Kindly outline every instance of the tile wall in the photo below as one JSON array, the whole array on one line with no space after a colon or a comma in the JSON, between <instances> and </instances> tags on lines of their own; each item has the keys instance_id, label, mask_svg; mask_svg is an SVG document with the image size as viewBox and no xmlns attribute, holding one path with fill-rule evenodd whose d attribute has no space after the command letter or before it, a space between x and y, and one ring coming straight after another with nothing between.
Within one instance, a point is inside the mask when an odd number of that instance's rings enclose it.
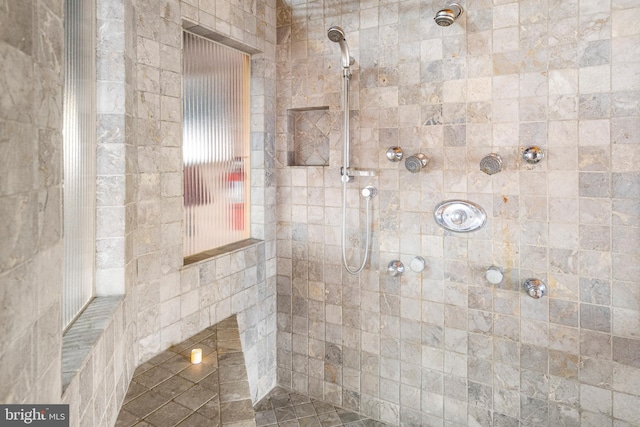
<instances>
[{"instance_id":1,"label":"tile wall","mask_svg":"<svg viewBox=\"0 0 640 427\"><path fill-rule=\"evenodd\" d=\"M60 394L62 333L58 329L62 250L61 209L61 78L63 2L34 0L9 3L0 14L0 161L2 165L0 227L0 401L71 403L74 425L112 425L135 365L232 313L237 313L254 402L275 383L275 287L277 291L278 383L392 424L420 425L639 425L640 327L640 221L638 153L640 10L634 0L484 0L468 2L463 18L447 29L435 26L432 17L442 5L429 1L293 2L161 1L101 1L98 8L101 103L99 110L100 200L98 283L101 294L127 294L111 325L63 399ZM252 236L265 242L185 269L181 264L179 39L182 26L194 24L262 53L252 56ZM359 276L348 276L340 266L340 91L339 48L325 37L328 26L342 25L356 61L351 93L352 161L355 166L379 170L378 178L357 180L349 189L349 257L354 266L362 254L364 211L357 190L369 182L376 185L373 252L369 267ZM329 167L287 167L289 110L328 107L331 120ZM447 198L467 198L484 206L490 219L482 231L467 235L446 234L431 221L433 205ZM428 171L415 176L387 161L384 152L393 145L429 156ZM407 264L417 254L428 260L426 271L389 279L384 272L387 262L399 258ZM538 302L523 296L518 287L526 276L546 280L551 294ZM489 177L478 170L479 159L493 151L505 159L505 171ZM546 149L546 161L532 168L518 160L521 147L536 144ZM484 270L491 264L504 268L507 280L491 288L484 279Z\"/></svg>"},{"instance_id":2,"label":"tile wall","mask_svg":"<svg viewBox=\"0 0 640 427\"><path fill-rule=\"evenodd\" d=\"M29 1L3 6L0 12L0 128L0 216L3 224L0 228L0 354L0 401L23 402L29 400L45 401L61 389L61 367L59 348L52 345L61 341L60 303L61 288L50 284L62 282L62 217L61 202L62 116L62 86L61 71L63 38L62 17L62 2Z\"/></svg>"},{"instance_id":3,"label":"tile wall","mask_svg":"<svg viewBox=\"0 0 640 427\"><path fill-rule=\"evenodd\" d=\"M275 100L275 2L265 1L161 1L101 0L97 1L98 111L98 147L97 296L119 295L112 318L102 322L104 329L73 377L62 394L62 331L58 328L62 285L61 162L63 23L63 0L11 2L0 8L0 103L0 217L4 225L0 229L0 401L14 403L70 403L71 425L113 426L135 367L153 356L222 319L237 313L243 349L250 366L247 374L255 402L275 385L275 186L274 161L275 115L268 110ZM210 260L182 267L181 84L181 28L195 25L217 39L252 51L252 236L261 241Z\"/></svg>"},{"instance_id":4,"label":"tile wall","mask_svg":"<svg viewBox=\"0 0 640 427\"><path fill-rule=\"evenodd\" d=\"M432 426L450 425L535 425L640 426L640 362L640 172L638 164L640 133L640 7L633 0L483 0L462 2L466 13L450 27L438 27L432 19L445 1L285 1L278 2L277 78L278 334L278 383L392 424ZM355 62L351 84L351 166L379 171L376 178L358 178L348 186L348 258L354 267L363 256L365 214L359 190L369 183L379 187L374 203L374 231L371 260L363 273L350 277L341 266L341 190L338 170L342 153L340 48L326 38L329 26L342 25ZM287 167L290 110L329 107L332 123L329 167ZM489 218L483 230L467 234L447 233L433 221L434 206L445 199L471 199L485 208ZM386 159L385 152L391 146L402 146L406 155L422 152L429 158L427 170L414 175ZM406 265L418 254L427 260L427 270L393 279L386 274L387 263L398 258ZM537 301L520 291L523 279L536 277L548 283L549 295ZM479 170L480 159L493 151L503 157L503 171L490 177ZM521 160L521 149L535 144L547 154L542 163L530 166ZM491 264L504 269L505 281L492 287L483 276Z\"/></svg>"},{"instance_id":5,"label":"tile wall","mask_svg":"<svg viewBox=\"0 0 640 427\"><path fill-rule=\"evenodd\" d=\"M268 1L210 2L168 0L163 2L140 1L136 2L135 47L137 53L135 107L137 173L135 182L137 207L133 251L137 264L137 284L134 292L140 308L137 314L139 361L144 362L158 353L233 314L237 315L253 398L257 399L267 393L275 383L275 196L273 164L275 117L267 111L275 96L275 5ZM181 49L183 28L255 54L251 58L251 154L252 158L251 209L251 237L263 241L209 260L183 266L182 245L182 227L181 78L182 64Z\"/></svg>"}]
</instances>

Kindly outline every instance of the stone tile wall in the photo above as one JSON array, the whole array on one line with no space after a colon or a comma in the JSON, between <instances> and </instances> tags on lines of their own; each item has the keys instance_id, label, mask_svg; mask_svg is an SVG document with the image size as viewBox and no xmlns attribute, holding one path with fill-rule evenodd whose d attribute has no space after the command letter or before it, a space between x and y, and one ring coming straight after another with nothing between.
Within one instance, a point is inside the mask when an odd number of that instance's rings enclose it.
<instances>
[{"instance_id":1,"label":"stone tile wall","mask_svg":"<svg viewBox=\"0 0 640 427\"><path fill-rule=\"evenodd\" d=\"M136 201L137 228L134 233L133 255L137 264L137 280L134 291L139 310L137 315L139 362L144 362L156 354L231 315L237 314L253 399L261 398L275 383L275 221L274 155L275 115L268 108L275 98L275 5L268 1L208 2L168 0L159 3L143 1L136 2L136 63L135 122L138 166ZM181 110L182 34L183 28L251 53L251 174L251 237L263 241L205 261L183 266L182 245L182 193Z\"/></svg>"},{"instance_id":2,"label":"stone tile wall","mask_svg":"<svg viewBox=\"0 0 640 427\"><path fill-rule=\"evenodd\" d=\"M61 149L62 145L62 82L63 52L62 1L31 1L6 4L0 12L0 121L0 216L3 224L0 228L0 362L0 400L17 402L60 400L61 363L58 344L61 339L59 303L61 288L52 284L60 284L62 277Z\"/></svg>"},{"instance_id":3,"label":"stone tile wall","mask_svg":"<svg viewBox=\"0 0 640 427\"><path fill-rule=\"evenodd\" d=\"M432 1L282 1L278 8L277 182L278 186L278 383L392 424L434 426L449 425L640 425L640 390L632 385L640 376L639 353L640 286L640 172L636 161L640 136L640 63L638 59L640 8L629 0L511 0L462 2L466 13L450 27L438 27L432 19L444 3ZM349 258L355 266L364 254L364 203L358 191L369 183L378 187L379 195L374 200L374 233L371 262L360 276L345 275L340 256L341 192L338 170L342 153L340 48L326 34L330 25L342 25L355 62L351 84L351 158L353 167L379 170L376 179L357 178L349 186L347 219ZM287 118L288 110L329 107L332 121L330 167L287 167ZM465 235L446 232L433 221L434 206L445 199L469 199L485 207L489 220L482 230ZM400 145L407 155L422 152L430 159L426 172L408 174L402 164L387 162L385 151ZM427 259L427 270L393 279L385 274L387 262L398 258L407 265L417 254ZM549 295L536 301L522 294L521 282L533 276L548 283ZM504 158L503 171L490 177L479 170L480 159L493 151ZM542 146L547 158L535 167L521 161L521 149L531 145ZM491 264L505 269L505 281L492 287L483 276Z\"/></svg>"},{"instance_id":4,"label":"stone tile wall","mask_svg":"<svg viewBox=\"0 0 640 427\"><path fill-rule=\"evenodd\" d=\"M63 19L63 1L31 0L11 3L0 9L0 161L3 173L0 181L1 217L0 280L0 401L15 403L70 403L72 425L113 425L135 367L173 344L233 313L237 313L245 354L251 362L248 374L253 398L257 400L275 385L275 208L274 150L275 116L269 106L275 101L275 2L205 2L104 0L98 1L98 197L96 294L100 296L126 294L117 306L79 368L62 394L62 331L58 328L62 285L61 162ZM181 34L184 20L213 31L223 39L263 53L252 55L252 236L263 242L182 268L181 86Z\"/></svg>"},{"instance_id":5,"label":"stone tile wall","mask_svg":"<svg viewBox=\"0 0 640 427\"><path fill-rule=\"evenodd\" d=\"M111 316L100 323L101 334L86 351L71 351L71 357L63 361L60 307L63 275L62 268L62 85L64 33L63 28L64 1L27 1L8 3L0 12L0 48L2 60L0 67L0 113L1 189L2 247L0 255L0 336L0 400L4 403L70 403L71 425L109 425L113 423L135 365L132 314L135 310L130 300L111 299ZM112 251L99 243L98 269L109 266L111 261L117 261L120 275L113 271L98 277L98 295L122 293L126 265L122 249ZM124 164L125 154L116 155L107 145L101 145L99 165L101 180L98 184L102 206L110 206L115 197L123 196L119 203L125 203L125 198L105 177ZM116 97L112 103L113 111L100 108L100 144L112 142L122 136L125 128L107 119L126 112L123 97ZM116 29L132 12L121 2L99 2L97 14L100 26L107 15L112 25L108 34L118 40ZM124 224L114 213L111 224L105 223L105 212L98 210L98 239L126 236ZM101 55L98 65L99 80L125 80L124 63L121 75ZM125 58L124 47L112 40L108 43L99 43L99 53ZM64 373L71 359L75 359L76 374Z\"/></svg>"}]
</instances>

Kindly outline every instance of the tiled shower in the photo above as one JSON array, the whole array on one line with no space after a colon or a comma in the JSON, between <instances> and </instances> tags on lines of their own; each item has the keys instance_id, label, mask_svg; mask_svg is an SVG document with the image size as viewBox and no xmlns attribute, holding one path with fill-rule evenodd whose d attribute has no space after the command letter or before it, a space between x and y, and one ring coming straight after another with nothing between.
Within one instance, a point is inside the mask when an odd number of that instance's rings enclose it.
<instances>
[{"instance_id":1,"label":"tiled shower","mask_svg":"<svg viewBox=\"0 0 640 427\"><path fill-rule=\"evenodd\" d=\"M0 9L0 120L0 285L0 403L69 403L72 425L114 425L135 369L174 345L236 313L253 404L274 389L333 404L394 426L640 426L640 179L638 142L640 138L640 4L635 0L466 0L462 16L449 27L438 27L432 17L447 3L430 0L241 0L97 0L98 135L97 291L115 303L75 372L67 372L62 394L63 336L59 328L63 249L61 140L63 0L27 0ZM251 244L184 267L182 254L181 41L183 28L251 54ZM349 276L340 264L342 120L340 48L326 37L332 24L343 28L354 60L350 97L351 164L377 174L348 182L347 239L352 267L361 259L365 237L363 186L374 185L372 257L363 273ZM479 204L489 216L483 229L465 234L446 231L432 219L435 205L455 198ZM386 159L387 148L398 146L407 156L422 153L429 159L426 169L414 174ZM418 255L426 260L426 270L390 277L386 264L399 259L406 267ZM522 281L535 277L547 283L548 295L536 300L523 293ZM481 159L492 152L502 157L503 171L489 176L479 169ZM520 150L532 146L543 148L546 157L535 166L523 162ZM500 285L489 284L484 274L493 265L505 274Z\"/></svg>"},{"instance_id":2,"label":"tiled shower","mask_svg":"<svg viewBox=\"0 0 640 427\"><path fill-rule=\"evenodd\" d=\"M446 1L278 2L277 76L278 336L278 383L392 424L429 426L456 425L576 425L591 426L638 425L639 416L640 289L638 285L640 237L638 156L640 81L638 55L640 5L631 1L483 0L462 2L464 13L452 26L440 27L432 19ZM368 269L356 277L345 273L340 257L342 121L340 48L326 37L330 25L342 26L354 60L350 110L353 167L378 171L377 177L357 177L348 186L348 242L352 267L363 257L365 221L364 200L358 192L368 184L375 185L373 255ZM330 152L329 168L295 163L291 158L306 135L291 134L291 115L325 108L331 130L325 142ZM470 200L482 206L489 217L483 229L468 233L448 232L434 222L434 206L448 199ZM429 158L426 169L414 174L385 158L387 149L398 145L406 156L421 152ZM536 301L522 292L522 281L535 277L547 283L548 295ZM503 158L502 172L489 176L479 169L481 159L492 152ZM540 163L529 164L522 160L522 149L538 145L546 155ZM484 273L493 265L503 270L504 280L496 286L488 282ZM391 277L386 270L391 260L401 260L407 268L401 277ZM418 274L407 267L416 255L426 259L426 269Z\"/></svg>"}]
</instances>

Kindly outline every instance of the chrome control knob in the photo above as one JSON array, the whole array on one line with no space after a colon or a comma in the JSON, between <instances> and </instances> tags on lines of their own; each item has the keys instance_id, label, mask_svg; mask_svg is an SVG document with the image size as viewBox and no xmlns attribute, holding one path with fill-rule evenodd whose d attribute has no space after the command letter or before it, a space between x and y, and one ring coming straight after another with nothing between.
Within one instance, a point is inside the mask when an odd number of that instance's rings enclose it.
<instances>
[{"instance_id":1,"label":"chrome control knob","mask_svg":"<svg viewBox=\"0 0 640 427\"><path fill-rule=\"evenodd\" d=\"M538 279L530 278L523 283L523 287L529 296L535 299L538 299L545 295L547 290L545 283Z\"/></svg>"},{"instance_id":2,"label":"chrome control knob","mask_svg":"<svg viewBox=\"0 0 640 427\"><path fill-rule=\"evenodd\" d=\"M374 197L377 195L377 191L376 187L369 185L370 186L366 186L361 192L362 196L369 199Z\"/></svg>"},{"instance_id":3,"label":"chrome control knob","mask_svg":"<svg viewBox=\"0 0 640 427\"><path fill-rule=\"evenodd\" d=\"M544 159L544 151L540 147L534 146L525 148L522 152L522 156L524 161L529 164L536 164Z\"/></svg>"},{"instance_id":4,"label":"chrome control knob","mask_svg":"<svg viewBox=\"0 0 640 427\"><path fill-rule=\"evenodd\" d=\"M485 275L486 280L490 283L494 285L500 284L503 280L504 279L504 275L502 271L499 267L493 266L491 266L486 270Z\"/></svg>"},{"instance_id":5,"label":"chrome control knob","mask_svg":"<svg viewBox=\"0 0 640 427\"><path fill-rule=\"evenodd\" d=\"M386 156L390 162L399 162L403 157L403 151L401 147L391 147L387 150L386 155Z\"/></svg>"},{"instance_id":6,"label":"chrome control knob","mask_svg":"<svg viewBox=\"0 0 640 427\"><path fill-rule=\"evenodd\" d=\"M388 265L388 274L393 277L395 277L403 274L405 269L403 263L399 260L392 260Z\"/></svg>"}]
</instances>

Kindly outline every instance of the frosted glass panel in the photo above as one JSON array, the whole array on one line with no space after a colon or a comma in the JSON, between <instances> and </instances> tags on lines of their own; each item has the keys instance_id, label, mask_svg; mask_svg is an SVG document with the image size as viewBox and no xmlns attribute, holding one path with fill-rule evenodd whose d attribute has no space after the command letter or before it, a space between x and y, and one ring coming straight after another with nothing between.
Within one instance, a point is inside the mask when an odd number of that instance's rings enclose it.
<instances>
[{"instance_id":1,"label":"frosted glass panel","mask_svg":"<svg viewBox=\"0 0 640 427\"><path fill-rule=\"evenodd\" d=\"M65 73L63 108L63 142L64 204L63 208L64 220L64 283L62 316L63 328L67 326L91 299L94 287L95 267L94 259L95 249L96 175L96 120L95 19L94 2L83 0L65 0Z\"/></svg>"},{"instance_id":2,"label":"frosted glass panel","mask_svg":"<svg viewBox=\"0 0 640 427\"><path fill-rule=\"evenodd\" d=\"M249 139L250 95L249 90L250 62L247 54L185 31L184 36L183 78L183 145L185 226L184 257L249 238Z\"/></svg>"}]
</instances>

